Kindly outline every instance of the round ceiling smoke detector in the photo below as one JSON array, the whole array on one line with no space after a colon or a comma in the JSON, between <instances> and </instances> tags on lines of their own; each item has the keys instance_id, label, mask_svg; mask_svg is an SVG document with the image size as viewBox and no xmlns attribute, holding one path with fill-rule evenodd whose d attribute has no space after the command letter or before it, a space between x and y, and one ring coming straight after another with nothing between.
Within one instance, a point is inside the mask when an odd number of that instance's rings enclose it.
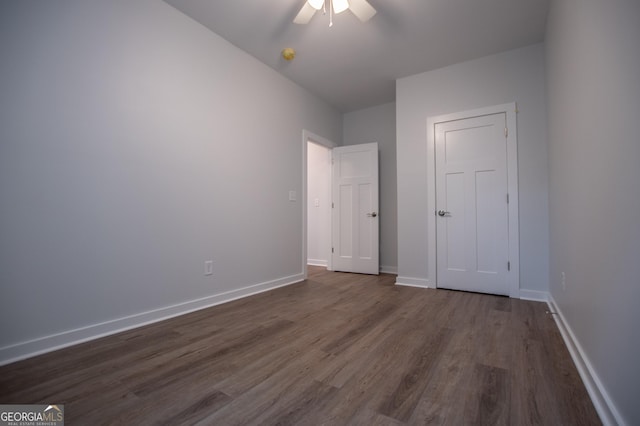
<instances>
[{"instance_id":1,"label":"round ceiling smoke detector","mask_svg":"<svg viewBox=\"0 0 640 426\"><path fill-rule=\"evenodd\" d=\"M290 61L294 59L296 54L295 50L293 48L287 47L288 48L284 48L281 53L283 58L288 61Z\"/></svg>"}]
</instances>

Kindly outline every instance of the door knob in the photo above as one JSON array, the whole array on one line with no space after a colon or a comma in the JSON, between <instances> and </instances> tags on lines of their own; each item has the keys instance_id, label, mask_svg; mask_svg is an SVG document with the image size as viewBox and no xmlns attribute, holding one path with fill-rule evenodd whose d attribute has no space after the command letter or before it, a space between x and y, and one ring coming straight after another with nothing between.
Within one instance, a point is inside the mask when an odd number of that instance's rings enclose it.
<instances>
[{"instance_id":1,"label":"door knob","mask_svg":"<svg viewBox=\"0 0 640 426\"><path fill-rule=\"evenodd\" d=\"M377 213L375 212L371 212L373 213L367 213L367 217L377 217Z\"/></svg>"},{"instance_id":2,"label":"door knob","mask_svg":"<svg viewBox=\"0 0 640 426\"><path fill-rule=\"evenodd\" d=\"M442 210L440 210L436 213L440 216L443 217L447 215L450 215L450 212Z\"/></svg>"}]
</instances>

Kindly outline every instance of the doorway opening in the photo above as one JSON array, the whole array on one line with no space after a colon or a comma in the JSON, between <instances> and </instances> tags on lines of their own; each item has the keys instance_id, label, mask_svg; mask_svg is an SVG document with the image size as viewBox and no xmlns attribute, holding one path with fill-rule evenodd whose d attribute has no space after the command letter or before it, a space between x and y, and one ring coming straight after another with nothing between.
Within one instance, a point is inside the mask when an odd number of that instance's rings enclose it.
<instances>
[{"instance_id":1,"label":"doorway opening","mask_svg":"<svg viewBox=\"0 0 640 426\"><path fill-rule=\"evenodd\" d=\"M379 274L379 224L378 220L379 196L378 143L372 143L337 147L334 143L303 130L303 182L302 211L303 217L302 266L303 276L307 279L307 264L325 265L328 270L369 274Z\"/></svg>"},{"instance_id":2,"label":"doorway opening","mask_svg":"<svg viewBox=\"0 0 640 426\"><path fill-rule=\"evenodd\" d=\"M331 150L324 146L308 140L307 145L307 265L328 267L330 261L331 241Z\"/></svg>"},{"instance_id":3,"label":"doorway opening","mask_svg":"<svg viewBox=\"0 0 640 426\"><path fill-rule=\"evenodd\" d=\"M331 212L330 208L331 198L330 184L331 180L331 149L337 146L334 142L303 129L302 142L302 260L302 270L304 278L307 279L307 266L309 262L313 264L321 264L331 271ZM328 228L321 240L316 236L321 232L316 230L316 220ZM326 183L329 189L326 197L315 189L323 188ZM323 213L325 207L329 208L326 218ZM313 170L310 177L309 166L311 161ZM326 170L324 164L324 153L326 153ZM325 184L323 176L328 177ZM314 221L308 220L310 215ZM308 248L312 245L312 251Z\"/></svg>"}]
</instances>

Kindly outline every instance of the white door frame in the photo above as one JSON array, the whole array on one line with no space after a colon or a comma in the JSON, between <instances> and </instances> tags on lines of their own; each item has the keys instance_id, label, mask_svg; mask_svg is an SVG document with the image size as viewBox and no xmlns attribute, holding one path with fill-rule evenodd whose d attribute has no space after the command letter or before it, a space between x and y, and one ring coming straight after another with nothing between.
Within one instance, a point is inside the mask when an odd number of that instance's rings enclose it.
<instances>
[{"instance_id":1,"label":"white door frame","mask_svg":"<svg viewBox=\"0 0 640 426\"><path fill-rule=\"evenodd\" d=\"M507 137L507 182L509 198L508 211L508 228L509 232L508 245L510 268L507 279L510 297L520 298L519 267L518 183L517 154L517 133L516 122L517 106L514 102L499 105L431 117L427 117L427 195L428 207L427 211L428 223L428 260L428 281L437 287L436 244L436 192L435 177L436 173L435 162L435 125L438 123L500 113L505 113L508 132Z\"/></svg>"},{"instance_id":2,"label":"white door frame","mask_svg":"<svg viewBox=\"0 0 640 426\"><path fill-rule=\"evenodd\" d=\"M307 265L307 258L308 254L307 249L308 230L307 203L308 197L307 166L308 154L307 143L312 142L323 146L329 149L339 146L337 144L327 139L313 133L303 128L302 137L302 201L302 273L305 280L308 276ZM330 251L327 255L327 269L332 271L332 257Z\"/></svg>"}]
</instances>

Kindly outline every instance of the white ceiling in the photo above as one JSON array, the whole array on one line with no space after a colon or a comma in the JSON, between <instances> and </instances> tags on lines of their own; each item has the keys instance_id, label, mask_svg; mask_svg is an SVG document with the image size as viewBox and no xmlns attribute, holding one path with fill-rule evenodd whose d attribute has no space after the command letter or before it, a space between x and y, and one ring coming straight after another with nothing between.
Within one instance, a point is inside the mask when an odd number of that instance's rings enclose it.
<instances>
[{"instance_id":1,"label":"white ceiling","mask_svg":"<svg viewBox=\"0 0 640 426\"><path fill-rule=\"evenodd\" d=\"M395 97L395 79L543 41L549 0L368 0L379 12L369 21L363 24L349 11L335 16L333 28L328 26L329 16L318 12L308 25L298 25L291 22L306 0L164 0L176 8L343 112L351 111L393 101ZM297 53L296 58L288 63L279 54L284 47L293 47Z\"/></svg>"}]
</instances>

